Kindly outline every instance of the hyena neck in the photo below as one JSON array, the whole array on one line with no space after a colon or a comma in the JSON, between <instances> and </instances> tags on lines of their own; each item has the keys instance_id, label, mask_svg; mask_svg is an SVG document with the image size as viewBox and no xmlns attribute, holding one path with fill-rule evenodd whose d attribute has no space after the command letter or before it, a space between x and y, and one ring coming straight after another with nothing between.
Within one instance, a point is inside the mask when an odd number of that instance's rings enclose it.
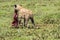
<instances>
[{"instance_id":1,"label":"hyena neck","mask_svg":"<svg viewBox=\"0 0 60 40\"><path fill-rule=\"evenodd\" d=\"M24 8L21 6L19 6L19 11L22 9Z\"/></svg>"}]
</instances>

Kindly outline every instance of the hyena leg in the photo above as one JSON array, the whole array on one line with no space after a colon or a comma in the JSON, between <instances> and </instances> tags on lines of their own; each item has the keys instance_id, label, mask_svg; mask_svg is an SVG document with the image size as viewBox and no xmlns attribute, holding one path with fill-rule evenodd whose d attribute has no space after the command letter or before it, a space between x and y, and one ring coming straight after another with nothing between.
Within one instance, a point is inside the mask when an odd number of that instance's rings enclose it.
<instances>
[{"instance_id":1,"label":"hyena leg","mask_svg":"<svg viewBox=\"0 0 60 40\"><path fill-rule=\"evenodd\" d=\"M19 20L19 24L21 24L21 20Z\"/></svg>"},{"instance_id":2,"label":"hyena leg","mask_svg":"<svg viewBox=\"0 0 60 40\"><path fill-rule=\"evenodd\" d=\"M33 25L35 25L33 17L30 17L30 19Z\"/></svg>"},{"instance_id":3,"label":"hyena leg","mask_svg":"<svg viewBox=\"0 0 60 40\"><path fill-rule=\"evenodd\" d=\"M25 25L25 21L26 21L24 17L24 27Z\"/></svg>"},{"instance_id":4,"label":"hyena leg","mask_svg":"<svg viewBox=\"0 0 60 40\"><path fill-rule=\"evenodd\" d=\"M26 26L26 28L29 20L28 18L24 18L24 26Z\"/></svg>"},{"instance_id":5,"label":"hyena leg","mask_svg":"<svg viewBox=\"0 0 60 40\"><path fill-rule=\"evenodd\" d=\"M20 26L21 22L21 18L18 18L18 23Z\"/></svg>"}]
</instances>

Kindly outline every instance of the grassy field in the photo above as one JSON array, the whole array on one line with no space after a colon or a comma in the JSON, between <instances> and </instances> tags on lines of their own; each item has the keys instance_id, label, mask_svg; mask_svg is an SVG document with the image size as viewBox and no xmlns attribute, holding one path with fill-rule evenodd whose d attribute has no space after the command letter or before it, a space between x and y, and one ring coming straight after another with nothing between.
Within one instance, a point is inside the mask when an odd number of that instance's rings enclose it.
<instances>
[{"instance_id":1,"label":"grassy field","mask_svg":"<svg viewBox=\"0 0 60 40\"><path fill-rule=\"evenodd\" d=\"M0 0L0 40L60 40L60 0ZM14 9L14 6L13 6L14 4L19 4L22 5L25 8L29 9L33 11L33 14L34 14L35 23L37 26L36 27L38 27L38 28L30 28L30 29L29 28L26 28L24 27L24 28L18 28L19 29L11 28L11 23L13 21L13 12L14 10L13 10ZM21 26L20 26L21 27ZM31 27L31 26L30 27ZM38 29L39 28L39 29Z\"/></svg>"}]
</instances>

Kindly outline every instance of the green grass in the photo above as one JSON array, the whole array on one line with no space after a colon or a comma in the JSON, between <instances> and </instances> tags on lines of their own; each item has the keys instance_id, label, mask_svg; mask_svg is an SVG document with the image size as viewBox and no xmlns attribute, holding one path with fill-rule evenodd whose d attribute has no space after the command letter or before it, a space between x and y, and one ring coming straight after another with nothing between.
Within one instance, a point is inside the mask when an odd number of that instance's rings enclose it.
<instances>
[{"instance_id":1,"label":"green grass","mask_svg":"<svg viewBox=\"0 0 60 40\"><path fill-rule=\"evenodd\" d=\"M60 40L60 0L0 0L0 40ZM26 27L22 28L20 27L22 26L18 26L21 28L15 29L16 28L11 28L11 23L13 20L13 16L14 6L13 5L15 4L19 4L23 6L25 8L32 10L34 15L35 23L37 26L35 27L39 27L39 29L37 28L32 28L28 29L27 27L25 28Z\"/></svg>"}]
</instances>

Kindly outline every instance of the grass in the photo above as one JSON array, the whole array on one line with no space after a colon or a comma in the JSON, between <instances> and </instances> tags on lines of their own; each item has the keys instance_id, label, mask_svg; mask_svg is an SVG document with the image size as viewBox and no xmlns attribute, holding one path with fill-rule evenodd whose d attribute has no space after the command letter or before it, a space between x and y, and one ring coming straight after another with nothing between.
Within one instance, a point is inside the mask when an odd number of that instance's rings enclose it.
<instances>
[{"instance_id":1,"label":"grass","mask_svg":"<svg viewBox=\"0 0 60 40\"><path fill-rule=\"evenodd\" d=\"M0 40L60 40L60 0L0 0ZM11 28L11 23L13 19L13 13L14 9L13 11L14 6L13 5L15 4L19 4L23 6L25 8L32 10L34 15L35 23L37 26L35 27L39 27L39 29L37 28L30 28L32 29L27 28L23 27L25 28L14 29L16 28ZM20 25L20 27L21 27L21 26Z\"/></svg>"}]
</instances>

